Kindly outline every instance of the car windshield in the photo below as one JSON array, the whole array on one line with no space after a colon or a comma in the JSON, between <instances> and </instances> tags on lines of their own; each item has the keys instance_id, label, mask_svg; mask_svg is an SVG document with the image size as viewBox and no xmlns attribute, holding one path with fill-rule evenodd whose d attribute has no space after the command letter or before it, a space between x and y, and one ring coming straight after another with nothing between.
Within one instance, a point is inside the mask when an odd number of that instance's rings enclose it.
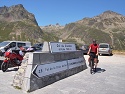
<instances>
[{"instance_id":1,"label":"car windshield","mask_svg":"<svg viewBox=\"0 0 125 94\"><path fill-rule=\"evenodd\" d=\"M108 48L108 45L100 45L99 48Z\"/></svg>"},{"instance_id":2,"label":"car windshield","mask_svg":"<svg viewBox=\"0 0 125 94\"><path fill-rule=\"evenodd\" d=\"M0 47L5 46L9 43L11 42L1 42L0 45Z\"/></svg>"}]
</instances>

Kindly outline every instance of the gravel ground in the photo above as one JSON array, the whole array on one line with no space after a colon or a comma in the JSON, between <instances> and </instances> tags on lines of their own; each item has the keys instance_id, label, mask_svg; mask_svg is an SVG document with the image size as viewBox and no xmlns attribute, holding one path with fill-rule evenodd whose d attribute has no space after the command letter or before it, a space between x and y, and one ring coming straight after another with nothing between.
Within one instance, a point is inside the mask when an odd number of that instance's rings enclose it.
<instances>
[{"instance_id":1,"label":"gravel ground","mask_svg":"<svg viewBox=\"0 0 125 94\"><path fill-rule=\"evenodd\" d=\"M112 56L99 56L99 62L97 70L98 71L94 74L90 74L89 69L89 67L85 70L81 72L69 77L62 80L56 82L41 89L37 90L34 91L29 94L125 94L125 55L114 55ZM0 94L10 94L10 92L13 94L23 94L27 93L20 90L16 89L11 86L13 79L14 76L16 72L13 68L8 71L9 72L3 73L0 69L0 84L1 86L0 90ZM87 58L88 60L88 55L83 56L85 57L87 65L88 65Z\"/></svg>"}]
</instances>

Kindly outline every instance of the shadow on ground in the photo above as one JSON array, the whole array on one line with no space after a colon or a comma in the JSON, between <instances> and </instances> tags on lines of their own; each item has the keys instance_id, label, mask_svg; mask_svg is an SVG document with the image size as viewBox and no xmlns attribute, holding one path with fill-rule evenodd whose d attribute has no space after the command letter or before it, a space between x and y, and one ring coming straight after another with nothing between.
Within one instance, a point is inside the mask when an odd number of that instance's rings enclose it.
<instances>
[{"instance_id":1,"label":"shadow on ground","mask_svg":"<svg viewBox=\"0 0 125 94\"><path fill-rule=\"evenodd\" d=\"M12 68L10 69L9 69L5 72L17 71L18 71L19 68Z\"/></svg>"},{"instance_id":2,"label":"shadow on ground","mask_svg":"<svg viewBox=\"0 0 125 94\"><path fill-rule=\"evenodd\" d=\"M104 69L100 68L96 68L96 73L101 73L107 71Z\"/></svg>"},{"instance_id":3,"label":"shadow on ground","mask_svg":"<svg viewBox=\"0 0 125 94\"><path fill-rule=\"evenodd\" d=\"M113 56L113 54L109 55L107 54L103 54L99 56Z\"/></svg>"}]
</instances>

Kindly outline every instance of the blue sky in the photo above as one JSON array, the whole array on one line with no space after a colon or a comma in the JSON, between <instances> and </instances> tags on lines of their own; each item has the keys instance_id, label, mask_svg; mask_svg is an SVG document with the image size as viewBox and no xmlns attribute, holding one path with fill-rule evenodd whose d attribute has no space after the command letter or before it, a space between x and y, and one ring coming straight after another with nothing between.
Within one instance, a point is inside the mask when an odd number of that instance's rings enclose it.
<instances>
[{"instance_id":1,"label":"blue sky","mask_svg":"<svg viewBox=\"0 0 125 94\"><path fill-rule=\"evenodd\" d=\"M80 20L86 17L93 17L98 15L104 12L105 11L109 10L122 14L124 17L125 15L125 0L0 0L0 7L6 6L9 7L13 5L22 4L27 11L34 14L39 26L45 26L50 24L55 25L57 23L61 24L59 25L64 25L70 23Z\"/></svg>"}]
</instances>

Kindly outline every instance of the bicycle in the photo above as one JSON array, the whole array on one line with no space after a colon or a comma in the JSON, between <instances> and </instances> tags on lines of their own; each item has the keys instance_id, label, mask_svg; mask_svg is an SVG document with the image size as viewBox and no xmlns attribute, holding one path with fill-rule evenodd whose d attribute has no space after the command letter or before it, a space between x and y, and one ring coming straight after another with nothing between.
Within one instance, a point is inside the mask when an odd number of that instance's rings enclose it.
<instances>
[{"instance_id":1,"label":"bicycle","mask_svg":"<svg viewBox=\"0 0 125 94\"><path fill-rule=\"evenodd\" d=\"M90 72L91 74L95 73L96 68L95 65L94 59L96 55L95 53L91 52L90 51L89 57L90 55L90 60L89 64L90 68ZM95 68L94 69L94 67L95 67Z\"/></svg>"}]
</instances>

